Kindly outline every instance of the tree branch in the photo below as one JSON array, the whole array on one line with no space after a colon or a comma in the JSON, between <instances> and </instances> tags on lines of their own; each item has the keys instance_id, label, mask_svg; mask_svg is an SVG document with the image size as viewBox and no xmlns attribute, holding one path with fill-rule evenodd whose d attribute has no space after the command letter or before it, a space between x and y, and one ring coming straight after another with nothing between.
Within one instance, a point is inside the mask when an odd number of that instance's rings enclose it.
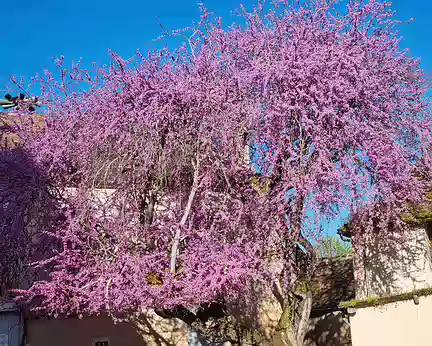
<instances>
[{"instance_id":1,"label":"tree branch","mask_svg":"<svg viewBox=\"0 0 432 346\"><path fill-rule=\"evenodd\" d=\"M170 269L171 273L175 274L176 261L179 243L180 242L181 230L185 224L190 213L195 196L196 193L199 187L199 159L197 154L193 183L189 196L188 201L181 220L177 229L173 242L171 252Z\"/></svg>"},{"instance_id":2,"label":"tree branch","mask_svg":"<svg viewBox=\"0 0 432 346\"><path fill-rule=\"evenodd\" d=\"M304 298L303 302L301 306L301 315L299 323L296 334L297 337L297 341L298 345L302 345L305 336L307 332L309 319L312 306L312 296L311 292L307 292L304 296Z\"/></svg>"}]
</instances>

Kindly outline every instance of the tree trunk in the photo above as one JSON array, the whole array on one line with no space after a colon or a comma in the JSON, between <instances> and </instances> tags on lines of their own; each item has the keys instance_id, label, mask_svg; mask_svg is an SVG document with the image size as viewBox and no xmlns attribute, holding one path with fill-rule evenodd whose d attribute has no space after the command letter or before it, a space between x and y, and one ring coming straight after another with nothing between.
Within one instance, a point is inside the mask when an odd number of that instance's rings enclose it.
<instances>
[{"instance_id":1,"label":"tree trunk","mask_svg":"<svg viewBox=\"0 0 432 346\"><path fill-rule=\"evenodd\" d=\"M310 314L312 307L312 294L311 292L307 292L303 294L303 303L302 305L300 318L297 330L297 344L299 345L303 345L304 339L308 330Z\"/></svg>"},{"instance_id":2,"label":"tree trunk","mask_svg":"<svg viewBox=\"0 0 432 346\"><path fill-rule=\"evenodd\" d=\"M273 337L272 341L272 345L277 346L301 346L307 331L308 324L312 303L312 296L310 292L305 293L299 293L289 294L284 300L284 304L283 311ZM296 312L299 317L296 319Z\"/></svg>"},{"instance_id":3,"label":"tree trunk","mask_svg":"<svg viewBox=\"0 0 432 346\"><path fill-rule=\"evenodd\" d=\"M284 304L283 311L273 337L273 346L297 346L293 331L293 308L292 299L286 297L284 300Z\"/></svg>"}]
</instances>

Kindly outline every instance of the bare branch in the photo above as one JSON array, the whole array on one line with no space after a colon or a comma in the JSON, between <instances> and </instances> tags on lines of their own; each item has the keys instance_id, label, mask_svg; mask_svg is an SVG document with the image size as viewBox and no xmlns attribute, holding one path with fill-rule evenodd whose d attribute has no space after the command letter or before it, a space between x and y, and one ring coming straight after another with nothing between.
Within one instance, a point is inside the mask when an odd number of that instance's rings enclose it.
<instances>
[{"instance_id":1,"label":"bare branch","mask_svg":"<svg viewBox=\"0 0 432 346\"><path fill-rule=\"evenodd\" d=\"M175 274L176 261L178 249L179 241L180 243L181 231L182 227L184 226L190 213L195 196L196 193L199 187L199 158L197 153L196 163L195 167L193 183L189 196L188 201L181 220L178 227L173 241L171 253L170 268L171 273Z\"/></svg>"}]
</instances>

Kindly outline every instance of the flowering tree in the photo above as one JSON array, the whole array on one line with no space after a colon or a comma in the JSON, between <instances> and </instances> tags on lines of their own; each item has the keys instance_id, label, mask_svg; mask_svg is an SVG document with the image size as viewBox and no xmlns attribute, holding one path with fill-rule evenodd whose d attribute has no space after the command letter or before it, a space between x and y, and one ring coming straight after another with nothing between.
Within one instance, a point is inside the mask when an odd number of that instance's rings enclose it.
<instances>
[{"instance_id":1,"label":"flowering tree","mask_svg":"<svg viewBox=\"0 0 432 346\"><path fill-rule=\"evenodd\" d=\"M28 189L31 182L27 181L20 173L28 170L27 163L22 152L18 152L10 150L1 150L0 155L0 229L1 242L0 248L2 259L0 262L0 293L3 297L9 288L13 287L26 278L22 276L26 272L24 269L26 262L29 258L28 253L30 250L28 239L23 231L25 222L24 213L24 209L29 206L29 196L33 191ZM14 213L20 213L21 217L16 217ZM33 178L29 175L29 180Z\"/></svg>"},{"instance_id":2,"label":"flowering tree","mask_svg":"<svg viewBox=\"0 0 432 346\"><path fill-rule=\"evenodd\" d=\"M28 262L38 257L41 258L51 246L51 241L46 242L43 233L55 225L55 216L50 211L56 211L56 200L52 199L46 188L47 184L46 177L37 167L29 156L19 145L19 138L16 133L17 127L16 116L5 113L0 113L0 243L0 299L10 298L8 290L13 287L24 286L33 279L33 270L27 267Z\"/></svg>"},{"instance_id":3,"label":"flowering tree","mask_svg":"<svg viewBox=\"0 0 432 346\"><path fill-rule=\"evenodd\" d=\"M264 297L274 293L280 300L283 311L271 344L300 344L304 334L303 322L310 310L310 294L301 295L296 288L303 273L295 250L299 242L307 259L314 253L303 240L311 221L310 214L336 216L338 205L357 212L366 205L374 204L374 216L383 232L389 222L401 222L398 217L409 202L421 201L424 180L416 179L413 173L416 157L421 156L430 140L431 120L425 95L428 85L418 60L401 50L390 4L377 1L352 1L344 8L336 1L315 1L291 6L282 1L267 10L259 4L253 12L240 12L245 24L226 27L203 9L201 20L189 37L183 30L173 34L186 36L186 44L175 51L165 49L138 55L128 62L112 52L112 63L91 73L76 64L68 71L59 59L60 78L48 73L38 78L43 90L42 101L47 107L45 132L26 138L25 146L39 168L47 173L51 193L63 206L64 219L50 234L55 245L52 256L39 264L49 268L50 279L35 282L24 294L27 298L42 297L40 308L54 314L80 314L107 311L115 316L137 316L145 309L153 308L163 315L180 317L203 334L216 340L238 340L238 321L230 317L226 307L260 287ZM216 303L223 307L212 321L231 321L230 328L219 326L214 333L205 322Z\"/></svg>"}]
</instances>

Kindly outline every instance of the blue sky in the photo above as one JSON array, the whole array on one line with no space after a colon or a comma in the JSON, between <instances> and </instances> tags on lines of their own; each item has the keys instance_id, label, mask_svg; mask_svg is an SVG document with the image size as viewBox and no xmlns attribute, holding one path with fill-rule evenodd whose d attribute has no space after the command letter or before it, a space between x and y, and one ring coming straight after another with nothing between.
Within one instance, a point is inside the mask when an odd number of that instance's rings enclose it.
<instances>
[{"instance_id":1,"label":"blue sky","mask_svg":"<svg viewBox=\"0 0 432 346\"><path fill-rule=\"evenodd\" d=\"M0 61L0 89L2 89L10 74L27 77L27 78L52 67L51 58L55 56L64 55L67 62L82 57L87 64L95 61L101 63L108 62L107 51L108 47L126 57L132 56L136 48L147 50L151 45L151 41L161 33L155 17L157 16L166 27L173 29L185 27L198 18L199 14L196 0L167 0L163 1L145 0L126 0L122 1L104 0L76 0L72 1L34 0L14 1L3 9L1 18L2 38ZM401 34L406 38L402 45L412 48L413 55L422 57L425 70L432 71L432 0L394 0L393 5L400 19L416 18L415 22L401 27ZM227 25L236 19L231 10L238 8L241 3L250 8L255 0L201 0L209 9L224 17L224 21Z\"/></svg>"}]
</instances>

